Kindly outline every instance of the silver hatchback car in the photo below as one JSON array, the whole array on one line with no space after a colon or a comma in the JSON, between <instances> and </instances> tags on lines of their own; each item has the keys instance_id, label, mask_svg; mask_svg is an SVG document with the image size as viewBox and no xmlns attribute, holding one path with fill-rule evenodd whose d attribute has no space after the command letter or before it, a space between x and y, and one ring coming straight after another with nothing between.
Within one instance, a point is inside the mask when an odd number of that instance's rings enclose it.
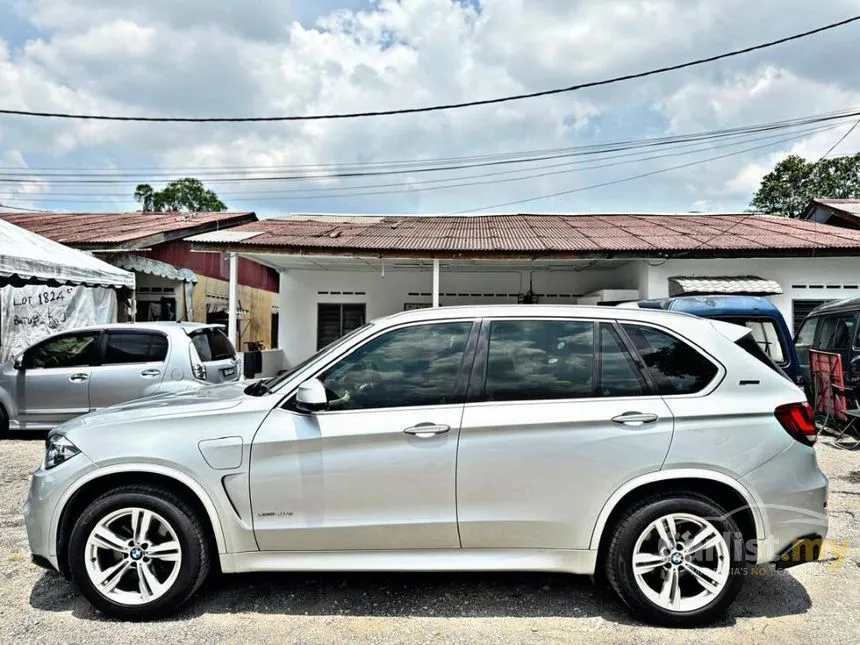
<instances>
[{"instance_id":1,"label":"silver hatchback car","mask_svg":"<svg viewBox=\"0 0 860 645\"><path fill-rule=\"evenodd\" d=\"M789 566L816 558L826 531L827 480L818 467L813 446L817 433L804 394L769 361L745 328L671 312L563 306L497 306L430 309L397 314L362 327L275 379L246 386L224 385L112 407L65 424L49 435L44 463L34 476L24 512L34 561L71 577L93 605L110 616L132 619L159 617L174 611L200 588L213 568L222 572L340 570L531 570L603 575L638 618L669 625L694 625L714 620L735 598L748 567L760 562Z\"/></svg>"},{"instance_id":2,"label":"silver hatchback car","mask_svg":"<svg viewBox=\"0 0 860 645\"><path fill-rule=\"evenodd\" d=\"M233 346L218 326L196 323L156 322L106 325L80 328L52 335L27 349L14 360L0 363L0 435L7 430L47 430L73 418L101 408L157 394L181 391L206 385L238 380L240 375Z\"/></svg>"}]
</instances>

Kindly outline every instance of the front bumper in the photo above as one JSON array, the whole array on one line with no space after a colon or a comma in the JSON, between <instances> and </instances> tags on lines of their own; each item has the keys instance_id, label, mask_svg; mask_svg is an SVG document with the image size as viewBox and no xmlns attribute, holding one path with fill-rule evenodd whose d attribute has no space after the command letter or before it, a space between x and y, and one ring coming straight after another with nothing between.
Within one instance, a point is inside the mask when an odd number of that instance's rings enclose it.
<instances>
[{"instance_id":1,"label":"front bumper","mask_svg":"<svg viewBox=\"0 0 860 645\"><path fill-rule=\"evenodd\" d=\"M45 562L58 571L56 534L62 509L69 497L67 491L72 490L72 483L97 467L81 452L67 461L49 470L41 467L33 473L28 497L22 509L30 547L34 561L44 566Z\"/></svg>"}]
</instances>

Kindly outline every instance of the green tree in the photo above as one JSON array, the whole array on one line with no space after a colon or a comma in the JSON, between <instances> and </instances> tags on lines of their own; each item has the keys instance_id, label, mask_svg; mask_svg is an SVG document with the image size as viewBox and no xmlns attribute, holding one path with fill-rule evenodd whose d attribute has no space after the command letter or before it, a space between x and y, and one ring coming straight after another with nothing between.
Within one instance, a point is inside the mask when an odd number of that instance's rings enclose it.
<instances>
[{"instance_id":1,"label":"green tree","mask_svg":"<svg viewBox=\"0 0 860 645\"><path fill-rule=\"evenodd\" d=\"M815 162L810 162L797 155L788 156L777 164L772 171L765 176L750 205L753 210L774 215L797 218L812 198L860 198L860 153L853 155L836 157Z\"/></svg>"},{"instance_id":2,"label":"green tree","mask_svg":"<svg viewBox=\"0 0 860 645\"><path fill-rule=\"evenodd\" d=\"M155 191L150 184L141 184L136 187L133 198L140 203L142 212L170 212L177 211L200 212L215 212L224 211L228 208L213 191L207 189L199 180L192 178L184 178L169 182L161 191Z\"/></svg>"}]
</instances>

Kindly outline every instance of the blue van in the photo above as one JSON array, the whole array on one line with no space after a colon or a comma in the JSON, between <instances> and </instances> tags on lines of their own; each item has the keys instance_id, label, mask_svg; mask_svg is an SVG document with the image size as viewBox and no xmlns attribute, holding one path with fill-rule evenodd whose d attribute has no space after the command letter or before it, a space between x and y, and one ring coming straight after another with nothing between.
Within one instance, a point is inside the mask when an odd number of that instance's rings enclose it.
<instances>
[{"instance_id":1,"label":"blue van","mask_svg":"<svg viewBox=\"0 0 860 645\"><path fill-rule=\"evenodd\" d=\"M780 311L768 299L752 296L714 295L712 296L686 296L638 301L636 305L640 308L662 309L687 313L701 317L719 320L748 327L752 330L752 335L761 348L782 371L794 382L803 387L804 379L790 331Z\"/></svg>"}]
</instances>

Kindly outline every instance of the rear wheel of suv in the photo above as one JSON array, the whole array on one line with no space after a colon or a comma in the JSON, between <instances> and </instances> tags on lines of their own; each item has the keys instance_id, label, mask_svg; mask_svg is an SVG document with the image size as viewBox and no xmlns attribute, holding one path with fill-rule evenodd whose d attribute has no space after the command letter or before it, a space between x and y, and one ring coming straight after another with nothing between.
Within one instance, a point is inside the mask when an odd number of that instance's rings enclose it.
<instances>
[{"instance_id":1,"label":"rear wheel of suv","mask_svg":"<svg viewBox=\"0 0 860 645\"><path fill-rule=\"evenodd\" d=\"M654 623L670 626L696 626L711 622L720 616L735 598L742 584L746 562L743 536L736 522L715 502L704 496L691 493L673 493L653 496L635 505L616 526L607 550L605 562L607 578L614 590L638 618Z\"/></svg>"},{"instance_id":2,"label":"rear wheel of suv","mask_svg":"<svg viewBox=\"0 0 860 645\"><path fill-rule=\"evenodd\" d=\"M69 544L68 563L72 578L90 602L105 614L127 620L155 618L172 613L191 597L205 580L210 568L210 549L203 524L194 511L183 499L167 490L151 486L141 485L120 487L98 498L86 508L73 527Z\"/></svg>"}]
</instances>

